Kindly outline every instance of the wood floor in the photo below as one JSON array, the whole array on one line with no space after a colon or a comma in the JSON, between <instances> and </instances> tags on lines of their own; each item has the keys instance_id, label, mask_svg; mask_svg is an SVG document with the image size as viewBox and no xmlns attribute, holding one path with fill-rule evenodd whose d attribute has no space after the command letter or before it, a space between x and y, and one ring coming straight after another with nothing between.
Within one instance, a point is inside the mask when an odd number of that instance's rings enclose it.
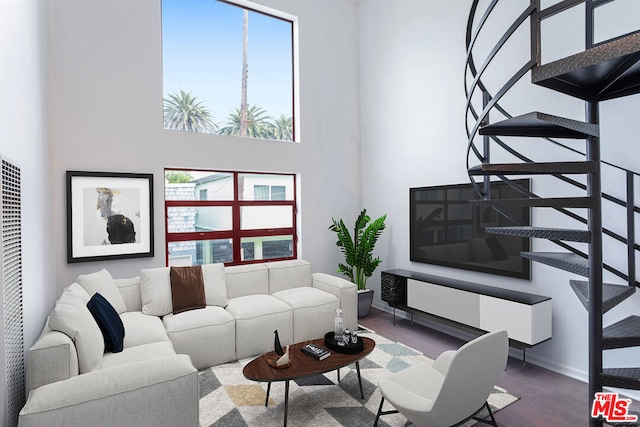
<instances>
[{"instance_id":1,"label":"wood floor","mask_svg":"<svg viewBox=\"0 0 640 427\"><path fill-rule=\"evenodd\" d=\"M500 379L498 385L519 396L520 400L494 415L499 427L583 427L589 425L588 387L586 383L561 375L529 363L523 364L521 360L509 357L507 369ZM464 342L459 339L396 316L396 324L394 328L392 314L372 308L368 317L359 319L360 324L386 337L405 344L422 352L430 358L435 358L443 351L459 348ZM636 411L640 406L639 402L634 402L632 410Z\"/></svg>"}]
</instances>

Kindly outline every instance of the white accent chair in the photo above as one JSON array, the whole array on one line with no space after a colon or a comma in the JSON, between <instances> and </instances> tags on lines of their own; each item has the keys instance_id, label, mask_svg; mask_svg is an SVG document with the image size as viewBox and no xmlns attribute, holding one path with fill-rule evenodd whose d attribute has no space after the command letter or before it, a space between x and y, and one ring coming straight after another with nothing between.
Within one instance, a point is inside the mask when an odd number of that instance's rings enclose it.
<instances>
[{"instance_id":1,"label":"white accent chair","mask_svg":"<svg viewBox=\"0 0 640 427\"><path fill-rule=\"evenodd\" d=\"M470 419L497 426L487 400L501 374L505 370L508 356L508 336L505 330L485 334L465 344L456 351L444 351L434 362L416 365L382 379L378 383L382 397L374 425L376 427L380 416L399 412L418 427L434 427L457 426ZM385 398L396 410L382 411ZM488 411L488 415L485 419L477 416L485 407Z\"/></svg>"}]
</instances>

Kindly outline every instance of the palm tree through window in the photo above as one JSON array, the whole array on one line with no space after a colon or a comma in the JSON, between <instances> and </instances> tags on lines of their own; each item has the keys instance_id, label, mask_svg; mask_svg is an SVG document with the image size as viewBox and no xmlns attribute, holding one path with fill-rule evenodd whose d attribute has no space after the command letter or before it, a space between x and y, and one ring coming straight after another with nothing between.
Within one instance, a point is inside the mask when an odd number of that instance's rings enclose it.
<instances>
[{"instance_id":1,"label":"palm tree through window","mask_svg":"<svg viewBox=\"0 0 640 427\"><path fill-rule=\"evenodd\" d=\"M296 129L298 105L295 80L297 76L297 17L249 1L219 0L162 0L163 104L165 129L288 141L298 141L298 133Z\"/></svg>"}]
</instances>

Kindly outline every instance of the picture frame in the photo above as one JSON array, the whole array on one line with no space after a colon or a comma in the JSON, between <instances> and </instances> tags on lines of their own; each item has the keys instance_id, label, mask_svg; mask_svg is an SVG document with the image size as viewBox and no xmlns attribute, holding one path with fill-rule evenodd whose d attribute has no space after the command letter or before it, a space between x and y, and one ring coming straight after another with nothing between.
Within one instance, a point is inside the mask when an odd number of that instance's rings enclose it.
<instances>
[{"instance_id":1,"label":"picture frame","mask_svg":"<svg viewBox=\"0 0 640 427\"><path fill-rule=\"evenodd\" d=\"M153 174L104 172L66 171L67 220L67 263L149 257L154 257L153 214Z\"/></svg>"}]
</instances>

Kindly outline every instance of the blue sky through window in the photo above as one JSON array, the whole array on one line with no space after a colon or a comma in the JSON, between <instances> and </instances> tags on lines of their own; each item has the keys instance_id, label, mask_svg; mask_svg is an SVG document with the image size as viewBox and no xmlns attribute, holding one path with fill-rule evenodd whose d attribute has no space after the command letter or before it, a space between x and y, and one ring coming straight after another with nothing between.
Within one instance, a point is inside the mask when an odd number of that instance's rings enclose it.
<instances>
[{"instance_id":1,"label":"blue sky through window","mask_svg":"<svg viewBox=\"0 0 640 427\"><path fill-rule=\"evenodd\" d=\"M163 87L163 97L181 90L189 92L206 105L216 123L223 124L231 111L240 107L241 89L243 8L215 0L162 0ZM263 108L268 116L278 117L282 114L293 117L292 32L292 22L251 11L249 15L248 70L248 103Z\"/></svg>"}]
</instances>

